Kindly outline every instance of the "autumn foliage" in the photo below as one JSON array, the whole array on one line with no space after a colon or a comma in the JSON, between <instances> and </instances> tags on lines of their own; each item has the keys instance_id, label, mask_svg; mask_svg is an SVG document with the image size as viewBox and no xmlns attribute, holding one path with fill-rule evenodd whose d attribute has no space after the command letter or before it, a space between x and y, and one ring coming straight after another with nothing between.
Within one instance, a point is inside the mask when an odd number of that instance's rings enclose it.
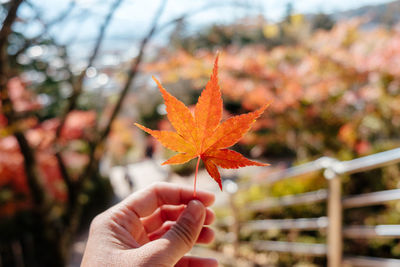
<instances>
[{"instance_id":1,"label":"autumn foliage","mask_svg":"<svg viewBox=\"0 0 400 267\"><path fill-rule=\"evenodd\" d=\"M397 130L400 125L399 95L400 73L399 65L400 45L400 32L398 28L386 29L378 27L371 30L362 29L364 20L351 20L338 23L331 31L317 31L295 46L279 46L269 49L261 45L249 45L241 47L234 45L226 47L223 51L224 59L221 66L220 79L226 110L233 115L258 108L267 99L272 101L268 115L259 118L253 127L253 131L245 136L239 143L250 148L256 147L259 155L284 157L290 154L302 162L323 155L328 155L346 159L392 148L398 145ZM157 61L147 66L149 73L159 72L165 85L172 87L180 83L190 84L193 91L198 90L206 79L214 53L206 50L198 50L194 55L183 50L178 50L173 54L161 55Z\"/></svg>"},{"instance_id":2,"label":"autumn foliage","mask_svg":"<svg viewBox=\"0 0 400 267\"><path fill-rule=\"evenodd\" d=\"M7 199L0 206L0 216L11 215L17 210L31 208L30 191L27 181L24 169L24 160L19 148L16 138L12 134L13 128L8 126L7 121L4 117L0 117L0 119L3 123L0 134L0 186L4 196L6 191L9 192ZM25 129L28 142L34 150L38 163L41 180L50 198L57 202L65 202L67 197L65 187L55 155L55 149L54 144L56 136L56 131L60 123L58 118L41 121L33 117L29 117L21 121L17 126L21 129ZM75 142L75 148L78 141L90 135L91 128L94 124L97 115L92 111L73 111L67 116L65 124L60 135L60 142L68 146ZM8 84L8 89L15 108L20 112L33 112L41 107L36 96L27 90L23 82L18 78L12 78ZM63 158L68 168L73 171L70 173L76 173L84 167L88 160L87 155L76 149L70 148L63 153Z\"/></svg>"},{"instance_id":3,"label":"autumn foliage","mask_svg":"<svg viewBox=\"0 0 400 267\"><path fill-rule=\"evenodd\" d=\"M375 27L370 29L363 18L338 22L330 31L315 31L295 45L285 45L269 48L263 44L252 44L241 46L234 43L219 49L224 56L219 73L221 89L224 100L225 114L234 115L257 109L267 99L272 100L267 116L260 117L254 124L251 131L238 142L237 149L254 157L262 156L274 161L273 167L284 169L292 165L301 164L325 155L342 160L350 160L358 157L399 147L400 109L400 24L393 28ZM178 48L174 53L161 53L156 62L147 65L147 71L151 73L158 72L165 86L173 88L183 84L195 95L207 79L214 53L211 49L196 50L192 53ZM252 188L236 198L245 208L248 201L259 201L269 197L279 197L313 191L326 187L326 181L320 173L312 174L277 182L272 185L260 185L259 181L267 181L272 168L267 168L258 178L250 176ZM399 164L384 168L342 177L342 189L345 196L399 188ZM399 224L400 220L397 202L384 205L344 211L344 224L353 225ZM400 257L400 250L396 239L364 239L344 241L344 252L379 257ZM292 207L282 206L251 214L245 219L277 219L327 216L326 206L318 204L305 204ZM267 238L280 241L306 241L312 243L326 242L322 233L275 231L264 234ZM280 255L280 260L286 258L285 266L293 266L295 256ZM243 241L259 239L257 235L242 236ZM327 265L322 260L312 259L314 264ZM299 257L295 261L301 261L305 258Z\"/></svg>"},{"instance_id":4,"label":"autumn foliage","mask_svg":"<svg viewBox=\"0 0 400 267\"><path fill-rule=\"evenodd\" d=\"M218 55L215 60L213 72L210 79L200 97L194 109L194 116L188 108L181 102L166 91L159 82L155 79L164 99L169 120L177 132L167 131L157 131L149 129L141 125L135 124L140 128L153 136L166 147L179 153L166 161L162 164L181 164L197 157L196 177L200 159L202 160L207 171L210 175L218 184L222 191L221 178L217 166L224 168L231 169L248 166L264 166L269 165L249 160L239 153L232 150L226 149L238 142L241 137L247 132L255 121L264 111L269 104L264 103L262 107L255 111L247 114L233 117L220 124L222 118L223 104L220 89L218 83ZM196 194L196 178L195 180L194 195Z\"/></svg>"}]
</instances>

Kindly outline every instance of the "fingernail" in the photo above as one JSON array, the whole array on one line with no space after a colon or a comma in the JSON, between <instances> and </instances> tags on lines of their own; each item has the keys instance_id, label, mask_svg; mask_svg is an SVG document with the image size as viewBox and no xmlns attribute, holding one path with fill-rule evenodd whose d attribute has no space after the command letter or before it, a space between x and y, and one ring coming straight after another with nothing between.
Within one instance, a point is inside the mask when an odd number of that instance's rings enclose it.
<instances>
[{"instance_id":1,"label":"fingernail","mask_svg":"<svg viewBox=\"0 0 400 267\"><path fill-rule=\"evenodd\" d=\"M191 200L188 204L186 210L188 214L189 215L190 215L193 220L196 221L200 220L203 216L204 210L205 209L203 204L200 201L196 200Z\"/></svg>"}]
</instances>

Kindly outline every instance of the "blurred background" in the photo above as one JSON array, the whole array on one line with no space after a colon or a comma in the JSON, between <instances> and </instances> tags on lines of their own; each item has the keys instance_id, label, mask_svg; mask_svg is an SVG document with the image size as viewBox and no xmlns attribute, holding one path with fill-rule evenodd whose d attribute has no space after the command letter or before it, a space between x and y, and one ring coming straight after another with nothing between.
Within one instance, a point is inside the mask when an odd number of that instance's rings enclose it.
<instances>
[{"instance_id":1,"label":"blurred background","mask_svg":"<svg viewBox=\"0 0 400 267\"><path fill-rule=\"evenodd\" d=\"M250 232L241 228L242 223L255 221L326 218L327 206L325 202L310 203L296 206L276 205L243 213L251 202L311 192L326 193L327 179L319 172L308 172L296 178L267 182L271 174L284 173L287 168L304 165L323 156L345 161L397 148L400 143L400 1L247 0L213 1L155 0L143 1L121 0L0 0L0 94L0 266L79 266L90 220L98 213L130 193L155 181L193 184L194 162L172 167L161 167L161 162L173 154L132 124L138 122L152 129L171 129L162 99L150 76L155 75L172 94L189 106L195 104L211 73L214 57L220 52L220 84L224 101L224 118L254 110L272 99L272 104L244 138L233 148L250 158L271 163L270 167L247 168L223 172L225 192L201 170L198 187L216 192L217 239L211 246L198 248L192 253L218 257L222 266L327 266L326 252L300 250L249 247L252 240L268 240L275 242L302 242L300 247L326 243L326 222L320 220L317 228L282 229L273 225ZM391 164L385 167L341 176L342 195L354 195L389 190L398 194L387 203L343 211L343 223L349 225L400 225L400 191L399 164ZM342 243L344 253L371 257L400 259L399 230L387 238L351 238ZM237 192L243 182L251 185ZM356 266L398 266L377 264Z\"/></svg>"}]
</instances>

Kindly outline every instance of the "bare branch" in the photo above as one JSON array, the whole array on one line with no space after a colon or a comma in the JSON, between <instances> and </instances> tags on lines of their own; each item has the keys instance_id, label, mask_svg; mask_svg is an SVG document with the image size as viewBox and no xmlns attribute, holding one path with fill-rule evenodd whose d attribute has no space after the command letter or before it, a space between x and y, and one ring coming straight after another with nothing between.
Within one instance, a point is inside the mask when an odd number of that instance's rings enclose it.
<instances>
[{"instance_id":1,"label":"bare branch","mask_svg":"<svg viewBox=\"0 0 400 267\"><path fill-rule=\"evenodd\" d=\"M107 136L111 129L112 124L114 120L119 112L122 106L123 101L128 91L138 72L140 64L141 64L146 46L154 34L157 28L159 18L163 12L166 4L167 0L163 0L156 13L152 22L150 30L146 36L143 39L140 46L139 53L135 60L132 60L131 66L129 70L127 79L121 92L118 98L117 103L112 111L111 115L105 127L94 141L89 143L90 150L89 155L89 161L83 172L78 179L76 186L78 192L81 187L86 179L90 178L93 170L98 162L98 155L102 154L97 152L103 148L103 141ZM79 210L75 206L74 212L75 216L78 216Z\"/></svg>"},{"instance_id":2,"label":"bare branch","mask_svg":"<svg viewBox=\"0 0 400 267\"><path fill-rule=\"evenodd\" d=\"M172 25L188 17L205 11L208 9L225 6L232 4L223 3L219 5L206 5L200 8L195 9L165 23L159 26L158 25L158 20L162 13L164 8L167 1L163 1L158 10L153 20L152 26L147 36L143 39L139 49L139 53L135 61L133 61L129 72L127 80L119 96L118 100L104 129L100 134L99 141L102 142L106 138L109 133L111 129L112 124L120 110L124 99L129 89L135 78L142 60L145 48L148 42L154 35L159 33L167 28Z\"/></svg>"},{"instance_id":3,"label":"bare branch","mask_svg":"<svg viewBox=\"0 0 400 267\"><path fill-rule=\"evenodd\" d=\"M19 7L23 0L14 0L12 2L6 18L5 19L2 27L0 31L0 90L2 106L2 113L6 116L9 121L9 123L13 123L12 108L12 104L9 98L8 93L7 87L8 75L9 70L8 67L8 54L7 56L8 37L12 31L11 27L17 17L17 11Z\"/></svg>"},{"instance_id":4,"label":"bare branch","mask_svg":"<svg viewBox=\"0 0 400 267\"><path fill-rule=\"evenodd\" d=\"M46 195L42 186L38 179L39 175L37 168L35 155L27 140L25 136L22 132L16 131L14 134L14 136L17 140L22 154L24 158L24 166L25 172L33 200L38 211L43 211L45 202Z\"/></svg>"},{"instance_id":5,"label":"bare branch","mask_svg":"<svg viewBox=\"0 0 400 267\"><path fill-rule=\"evenodd\" d=\"M41 12L37 11L36 19L41 21L44 29L42 33L31 39L27 40L22 48L17 52L15 56L17 56L25 51L29 47L36 42L42 38L45 33L49 31L51 27L64 20L72 11L76 4L76 1L71 1L69 5L64 12L48 23L46 23L41 20ZM38 177L35 173L35 161L33 152L30 147L23 134L17 132L16 137L20 145L22 154L23 153L25 160L25 169L28 177ZM65 165L59 152L58 151L55 155L59 165L60 171L67 188L72 188L72 181L69 176ZM32 195L36 196L45 195L39 192L39 185L35 185L34 183L30 183L30 187L32 190L37 192ZM15 121L24 116L20 115L27 115L31 114L30 112L25 114L14 114ZM72 83L72 74L70 70L68 63L67 69L69 72L71 81ZM32 178L27 180L29 181L36 180ZM44 200L38 199L39 203ZM29 3L32 9L34 6Z\"/></svg>"},{"instance_id":6,"label":"bare branch","mask_svg":"<svg viewBox=\"0 0 400 267\"><path fill-rule=\"evenodd\" d=\"M6 17L3 23L2 27L0 31L0 47L3 48L7 43L7 38L11 32L11 27L17 17L17 11L20 5L23 1L24 0L12 0L11 4Z\"/></svg>"},{"instance_id":7,"label":"bare branch","mask_svg":"<svg viewBox=\"0 0 400 267\"><path fill-rule=\"evenodd\" d=\"M121 92L118 98L117 102L112 111L109 119L104 129L99 136L99 142L102 143L109 133L111 129L112 124L119 112L121 108L126 95L134 80L138 72L140 64L141 64L146 46L150 40L156 32L158 24L159 19L164 10L167 0L163 0L156 13L153 19L152 25L149 32L142 41L140 45L138 56L136 58L132 63L129 71L127 79Z\"/></svg>"},{"instance_id":8,"label":"bare branch","mask_svg":"<svg viewBox=\"0 0 400 267\"><path fill-rule=\"evenodd\" d=\"M15 116L12 102L9 96L8 91L7 84L9 76L9 65L7 51L8 41L8 37L12 31L11 28L17 17L17 11L23 0L14 0L12 2L6 18L0 31L0 88L2 108L2 113L6 116L9 125L14 124L15 122ZM25 172L34 203L37 209L41 211L44 207L45 197L44 191L38 179L38 175L36 167L36 163L34 153L29 145L29 144L23 133L18 130L14 132L14 136L17 140L24 159L24 164Z\"/></svg>"},{"instance_id":9,"label":"bare branch","mask_svg":"<svg viewBox=\"0 0 400 267\"><path fill-rule=\"evenodd\" d=\"M46 33L49 32L52 27L65 20L71 13L75 7L76 5L76 1L70 1L70 3L66 9L58 16L49 22L45 23L42 19L42 14L40 11L36 10L36 19L40 21L43 27L43 31L39 34L36 36L26 40L23 46L16 52L14 56L17 56L24 52L31 46L41 40ZM30 5L32 9L36 9L31 3Z\"/></svg>"},{"instance_id":10,"label":"bare branch","mask_svg":"<svg viewBox=\"0 0 400 267\"><path fill-rule=\"evenodd\" d=\"M46 24L46 27L52 27L52 26L57 24L65 20L71 13L75 7L76 5L76 1L70 1L70 2L67 8L58 16Z\"/></svg>"},{"instance_id":11,"label":"bare branch","mask_svg":"<svg viewBox=\"0 0 400 267\"><path fill-rule=\"evenodd\" d=\"M86 74L87 69L93 65L93 63L97 56L103 40L105 35L106 30L110 23L115 12L120 5L124 0L116 0L111 6L107 15L99 31L99 35L98 36L87 65L85 69L81 71L81 72L76 80L72 80L73 92L71 96L69 97L67 106L60 118L60 123L56 130L56 143L59 141L63 127L64 127L68 114L76 108L77 101L79 97L82 92L84 79ZM69 212L73 209L76 204L78 191L68 172L67 168L63 160L61 153L61 149L57 148L55 154L58 162L63 179L67 187L68 191L68 208Z\"/></svg>"},{"instance_id":12,"label":"bare branch","mask_svg":"<svg viewBox=\"0 0 400 267\"><path fill-rule=\"evenodd\" d=\"M95 154L101 154L96 151L103 147L103 143L105 139L108 135L111 130L112 124L117 116L122 106L124 100L139 71L139 68L142 61L146 46L153 36L158 33L165 29L169 26L189 16L191 16L204 11L210 8L210 5L204 6L198 9L193 10L160 26L158 24L159 19L165 7L167 0L161 1L161 3L154 17L149 31L147 35L143 38L139 48L139 53L135 60L132 60L127 79L120 93L117 101L113 109L106 125L100 132L97 139L92 142L90 151L89 156L89 162L87 167L78 180L79 182L89 176L91 169L98 159L95 156ZM227 4L221 4L217 6L224 6ZM213 5L212 8L216 8Z\"/></svg>"},{"instance_id":13,"label":"bare branch","mask_svg":"<svg viewBox=\"0 0 400 267\"><path fill-rule=\"evenodd\" d=\"M143 57L144 51L148 42L154 34L157 27L159 17L160 17L165 7L167 0L163 0L154 17L151 28L149 32L144 38L141 43L139 53L136 59L132 61L131 67L128 74L128 77L122 90L120 94L116 105L113 110L106 127L93 142L89 142L89 161L87 165L74 186L75 192L79 194L85 181L91 177L93 169L96 168L96 163L98 163L98 159L97 152L102 149L104 139L108 134L111 128L111 126L122 105L122 103L138 71L141 62ZM69 232L73 232L77 226L77 222L82 211L82 207L78 205L77 200L78 196L77 194L74 199L75 201L70 207Z\"/></svg>"},{"instance_id":14,"label":"bare branch","mask_svg":"<svg viewBox=\"0 0 400 267\"><path fill-rule=\"evenodd\" d=\"M60 151L57 151L55 154L61 175L61 176L63 179L67 188L68 198L68 202L69 204L73 202L72 198L74 198L76 194L74 185L72 180L69 174L66 166L64 162Z\"/></svg>"},{"instance_id":15,"label":"bare branch","mask_svg":"<svg viewBox=\"0 0 400 267\"><path fill-rule=\"evenodd\" d=\"M142 60L145 48L148 42L154 35L159 33L167 28L172 25L188 17L205 11L208 9L225 6L232 4L223 3L219 5L206 5L200 8L195 9L169 21L159 26L158 25L158 20L161 15L167 1L163 1L158 10L153 20L151 29L147 35L142 41L139 51L139 53L135 61L133 61L129 72L127 80L119 96L118 100L104 129L100 134L99 141L102 142L106 138L109 133L111 129L112 124L120 110L124 99L129 89L135 78Z\"/></svg>"},{"instance_id":16,"label":"bare branch","mask_svg":"<svg viewBox=\"0 0 400 267\"><path fill-rule=\"evenodd\" d=\"M65 10L63 11L57 16L48 22L43 21L43 12L36 7L35 5L30 2L26 1L26 2L36 13L35 17L34 19L39 21L42 25L43 27L48 29L50 27L61 22L67 18L76 6L76 1L70 0L69 4Z\"/></svg>"},{"instance_id":17,"label":"bare branch","mask_svg":"<svg viewBox=\"0 0 400 267\"><path fill-rule=\"evenodd\" d=\"M123 0L116 0L111 6L107 15L101 27L94 47L91 55L88 61L86 68L82 70L76 81L73 85L73 92L68 101L67 107L62 116L61 117L60 126L57 128L56 135L58 139L65 123L65 120L69 112L75 109L77 101L82 91L84 78L86 74L87 69L92 66L94 61L96 58L104 37L106 30L109 25L114 14L117 8L119 7Z\"/></svg>"}]
</instances>

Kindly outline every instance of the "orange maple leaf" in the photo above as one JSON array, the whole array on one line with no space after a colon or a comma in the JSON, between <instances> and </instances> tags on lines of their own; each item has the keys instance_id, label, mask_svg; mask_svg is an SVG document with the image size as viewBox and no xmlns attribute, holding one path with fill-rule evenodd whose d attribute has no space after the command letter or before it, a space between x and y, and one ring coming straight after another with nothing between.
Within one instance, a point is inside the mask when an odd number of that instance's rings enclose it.
<instances>
[{"instance_id":1,"label":"orange maple leaf","mask_svg":"<svg viewBox=\"0 0 400 267\"><path fill-rule=\"evenodd\" d=\"M198 157L194 185L194 197L196 194L196 182L199 163L201 158L204 163L206 169L210 175L218 184L222 191L221 178L217 166L224 168L231 169L247 166L268 166L269 164L260 163L248 159L239 153L225 148L230 147L240 140L243 135L247 132L258 117L262 114L269 104L266 104L254 112L232 117L220 124L222 116L223 104L220 89L218 83L218 54L214 64L213 72L195 107L194 116L188 108L180 101L166 91L157 79L153 77L161 92L165 102L168 118L176 132L151 130L139 124L135 123L136 126L148 133L158 140L164 146L179 153L166 161L161 165L170 164L182 164Z\"/></svg>"}]
</instances>

